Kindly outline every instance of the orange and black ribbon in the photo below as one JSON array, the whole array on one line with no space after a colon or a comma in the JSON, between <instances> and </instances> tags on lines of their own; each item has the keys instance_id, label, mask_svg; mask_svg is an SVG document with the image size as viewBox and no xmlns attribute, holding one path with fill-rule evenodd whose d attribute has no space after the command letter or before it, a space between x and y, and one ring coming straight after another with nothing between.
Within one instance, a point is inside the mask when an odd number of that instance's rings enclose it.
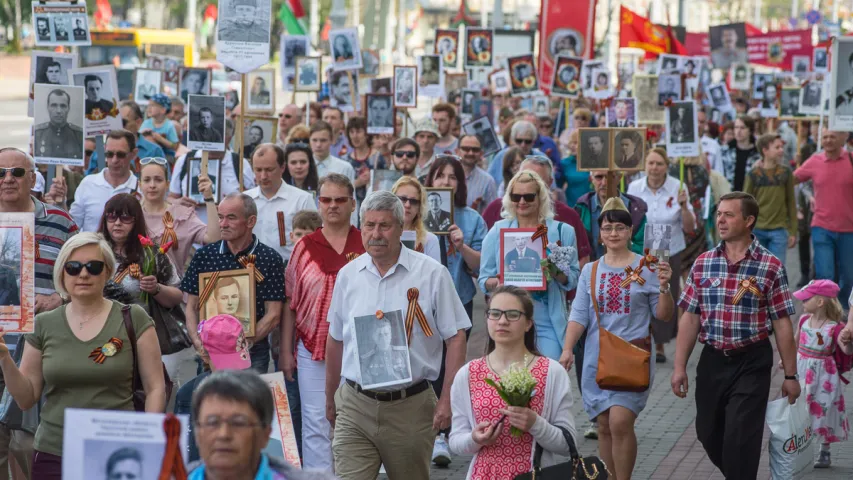
<instances>
[{"instance_id":1,"label":"orange and black ribbon","mask_svg":"<svg viewBox=\"0 0 853 480\"><path fill-rule=\"evenodd\" d=\"M264 276L262 274L255 265L256 256L253 254L249 254L238 258L238 262L245 268L250 269L254 272L254 275L256 282L261 282L264 280Z\"/></svg>"},{"instance_id":2,"label":"orange and black ribbon","mask_svg":"<svg viewBox=\"0 0 853 480\"><path fill-rule=\"evenodd\" d=\"M665 107L669 107L673 106L674 103L671 98L669 98L665 100L663 106Z\"/></svg>"},{"instance_id":3,"label":"orange and black ribbon","mask_svg":"<svg viewBox=\"0 0 853 480\"><path fill-rule=\"evenodd\" d=\"M199 295L199 305L204 305L212 293L219 278L220 272L213 272L207 283L202 290Z\"/></svg>"},{"instance_id":4,"label":"orange and black ribbon","mask_svg":"<svg viewBox=\"0 0 853 480\"><path fill-rule=\"evenodd\" d=\"M637 269L633 269L629 266L625 267L626 277L620 284L620 288L629 288L630 284L634 282L641 286L645 284L645 279L641 276L642 266L638 267Z\"/></svg>"},{"instance_id":5,"label":"orange and black ribbon","mask_svg":"<svg viewBox=\"0 0 853 480\"><path fill-rule=\"evenodd\" d=\"M353 261L358 258L361 254L359 253L351 252L346 254L347 261L348 263Z\"/></svg>"},{"instance_id":6,"label":"orange and black ribbon","mask_svg":"<svg viewBox=\"0 0 853 480\"><path fill-rule=\"evenodd\" d=\"M640 266L640 271L643 267L647 267L649 271L654 272L657 265L660 261L658 257L650 254L650 249L645 249L643 258L641 259Z\"/></svg>"},{"instance_id":7,"label":"orange and black ribbon","mask_svg":"<svg viewBox=\"0 0 853 480\"><path fill-rule=\"evenodd\" d=\"M285 217L283 212L279 211L277 214L278 231L279 235L280 246L286 246L287 242L286 241L286 232Z\"/></svg>"},{"instance_id":8,"label":"orange and black ribbon","mask_svg":"<svg viewBox=\"0 0 853 480\"><path fill-rule=\"evenodd\" d=\"M116 283L121 283L125 277L129 276L136 279L140 279L142 275L141 274L141 270L139 264L134 263L129 265L115 276L114 281Z\"/></svg>"},{"instance_id":9,"label":"orange and black ribbon","mask_svg":"<svg viewBox=\"0 0 853 480\"><path fill-rule=\"evenodd\" d=\"M164 214L162 219L164 227L164 231L161 237L160 242L161 245L164 245L171 241L173 242L173 247L178 248L178 238L176 232L174 228L174 218L171 212L167 210Z\"/></svg>"},{"instance_id":10,"label":"orange and black ribbon","mask_svg":"<svg viewBox=\"0 0 853 480\"><path fill-rule=\"evenodd\" d=\"M547 236L548 230L547 226L543 224L539 224L535 232L531 237L531 241L534 241L540 238L543 238L543 242L547 243Z\"/></svg>"},{"instance_id":11,"label":"orange and black ribbon","mask_svg":"<svg viewBox=\"0 0 853 480\"><path fill-rule=\"evenodd\" d=\"M417 243L415 247L415 251L419 253L424 253L424 248L423 244Z\"/></svg>"},{"instance_id":12,"label":"orange and black ribbon","mask_svg":"<svg viewBox=\"0 0 853 480\"><path fill-rule=\"evenodd\" d=\"M121 351L123 345L123 341L117 337L112 337L107 344L101 347L97 347L89 354L88 358L92 359L96 363L103 364L106 358L114 356Z\"/></svg>"},{"instance_id":13,"label":"orange and black ribbon","mask_svg":"<svg viewBox=\"0 0 853 480\"><path fill-rule=\"evenodd\" d=\"M164 420L163 426L166 437L166 442L165 453L163 458L160 472L158 476L158 480L187 480L188 476L185 468L180 445L181 424L178 418L172 414L167 414Z\"/></svg>"},{"instance_id":14,"label":"orange and black ribbon","mask_svg":"<svg viewBox=\"0 0 853 480\"><path fill-rule=\"evenodd\" d=\"M737 305L746 293L750 292L757 296L761 296L762 294L761 290L757 286L757 277L750 277L749 279L743 280L739 283L739 287L733 299L733 305Z\"/></svg>"},{"instance_id":15,"label":"orange and black ribbon","mask_svg":"<svg viewBox=\"0 0 853 480\"><path fill-rule=\"evenodd\" d=\"M408 306L406 320L406 329L407 339L410 345L415 316L417 318L419 323L426 336L429 337L433 335L432 330L418 302L419 294L418 289L413 287L407 291Z\"/></svg>"}]
</instances>

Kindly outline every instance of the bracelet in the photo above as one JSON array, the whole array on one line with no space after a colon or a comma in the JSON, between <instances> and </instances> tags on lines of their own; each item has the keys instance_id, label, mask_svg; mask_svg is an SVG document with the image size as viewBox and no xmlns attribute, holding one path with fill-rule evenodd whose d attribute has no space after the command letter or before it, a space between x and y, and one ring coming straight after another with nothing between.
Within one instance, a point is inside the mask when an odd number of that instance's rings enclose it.
<instances>
[{"instance_id":1,"label":"bracelet","mask_svg":"<svg viewBox=\"0 0 853 480\"><path fill-rule=\"evenodd\" d=\"M669 294L671 290L670 289L669 285L667 285L666 288L662 287L663 286L659 287L659 293L662 294Z\"/></svg>"},{"instance_id":2,"label":"bracelet","mask_svg":"<svg viewBox=\"0 0 853 480\"><path fill-rule=\"evenodd\" d=\"M204 198L204 202L209 203L215 203L215 198Z\"/></svg>"},{"instance_id":3,"label":"bracelet","mask_svg":"<svg viewBox=\"0 0 853 480\"><path fill-rule=\"evenodd\" d=\"M161 290L161 284L157 283L157 287L155 293L154 291L154 296L156 296L160 294Z\"/></svg>"},{"instance_id":4,"label":"bracelet","mask_svg":"<svg viewBox=\"0 0 853 480\"><path fill-rule=\"evenodd\" d=\"M798 381L798 374L794 374L796 375L788 376L790 375L785 375L784 379L787 380L793 380Z\"/></svg>"}]
</instances>

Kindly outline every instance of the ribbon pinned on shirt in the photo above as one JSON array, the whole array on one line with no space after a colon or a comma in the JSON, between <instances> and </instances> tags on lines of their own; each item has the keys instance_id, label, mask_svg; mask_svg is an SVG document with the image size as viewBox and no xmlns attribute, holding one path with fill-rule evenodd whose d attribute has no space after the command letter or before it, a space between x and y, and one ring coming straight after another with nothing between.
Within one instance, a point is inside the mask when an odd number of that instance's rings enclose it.
<instances>
[{"instance_id":1,"label":"ribbon pinned on shirt","mask_svg":"<svg viewBox=\"0 0 853 480\"><path fill-rule=\"evenodd\" d=\"M122 282L124 278L128 276L128 274L131 278L140 279L141 277L141 272L139 264L135 263L129 265L121 272L114 278L114 282L118 284Z\"/></svg>"},{"instance_id":2,"label":"ribbon pinned on shirt","mask_svg":"<svg viewBox=\"0 0 853 480\"><path fill-rule=\"evenodd\" d=\"M628 288L632 282L636 282L637 284L641 286L645 284L645 279L641 277L642 266L638 267L637 269L633 269L629 266L625 267L625 271L627 275L625 279L620 283L620 288Z\"/></svg>"},{"instance_id":3,"label":"ribbon pinned on shirt","mask_svg":"<svg viewBox=\"0 0 853 480\"><path fill-rule=\"evenodd\" d=\"M539 224L535 232L531 237L531 241L534 241L540 238L543 238L543 241L547 243L547 236L548 230L547 226L543 224Z\"/></svg>"},{"instance_id":4,"label":"ribbon pinned on shirt","mask_svg":"<svg viewBox=\"0 0 853 480\"><path fill-rule=\"evenodd\" d=\"M760 297L762 294L761 290L757 286L757 277L751 277L750 278L739 282L739 287L733 299L733 305L737 305L741 300L746 293L749 292L753 293L755 295Z\"/></svg>"},{"instance_id":5,"label":"ribbon pinned on shirt","mask_svg":"<svg viewBox=\"0 0 853 480\"><path fill-rule=\"evenodd\" d=\"M408 306L405 326L406 326L407 341L411 345L411 339L415 317L417 317L419 323L426 336L429 337L433 335L433 332L427 320L423 311L418 303L419 293L418 289L413 287L407 291Z\"/></svg>"},{"instance_id":6,"label":"ribbon pinned on shirt","mask_svg":"<svg viewBox=\"0 0 853 480\"><path fill-rule=\"evenodd\" d=\"M164 214L162 219L164 227L164 231L162 235L160 240L160 244L163 245L171 241L173 242L173 246L176 248L178 247L178 238L176 232L174 228L174 218L171 212L167 210Z\"/></svg>"}]
</instances>

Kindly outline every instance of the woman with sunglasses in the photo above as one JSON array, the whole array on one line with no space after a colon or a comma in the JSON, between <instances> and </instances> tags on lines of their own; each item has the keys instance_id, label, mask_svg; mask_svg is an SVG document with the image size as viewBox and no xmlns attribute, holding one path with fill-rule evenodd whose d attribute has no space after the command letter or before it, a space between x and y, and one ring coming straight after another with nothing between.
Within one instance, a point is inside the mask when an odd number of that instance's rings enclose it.
<instances>
[{"instance_id":1,"label":"woman with sunglasses","mask_svg":"<svg viewBox=\"0 0 853 480\"><path fill-rule=\"evenodd\" d=\"M303 190L317 194L319 180L317 166L312 151L307 143L291 143L285 149L285 160L286 168L282 175L285 182Z\"/></svg>"},{"instance_id":2,"label":"woman with sunglasses","mask_svg":"<svg viewBox=\"0 0 853 480\"><path fill-rule=\"evenodd\" d=\"M309 144L310 131L309 127L303 124L299 124L292 127L285 141L285 145L288 145L292 143L300 143Z\"/></svg>"},{"instance_id":3,"label":"woman with sunglasses","mask_svg":"<svg viewBox=\"0 0 853 480\"><path fill-rule=\"evenodd\" d=\"M534 320L534 303L529 293L519 287L502 285L493 290L485 316L489 336L486 356L473 360L461 368L455 376L451 391L452 424L450 436L450 447L455 453L473 455L466 479L476 480L509 479L533 470L532 460L537 444L543 447L541 466L546 467L557 463L559 456L567 456L571 452L563 431L574 439L576 433L572 410L572 398L569 375L557 362L540 354L536 347L536 328ZM486 383L486 379L499 380L512 365L526 367L537 383L527 407L508 407L494 389ZM521 431L520 437L512 435L511 426Z\"/></svg>"},{"instance_id":4,"label":"woman with sunglasses","mask_svg":"<svg viewBox=\"0 0 853 480\"><path fill-rule=\"evenodd\" d=\"M427 231L423 221L426 211L426 191L421 183L415 177L404 176L396 181L391 190L403 204L404 210L404 231L414 231L416 235L414 250L423 253L437 261L442 262L438 237L431 232Z\"/></svg>"},{"instance_id":5,"label":"woman with sunglasses","mask_svg":"<svg viewBox=\"0 0 853 480\"><path fill-rule=\"evenodd\" d=\"M159 157L145 158L140 161L141 166L139 186L142 197L141 204L149 238L161 245L169 241L175 241L167 254L175 266L177 275L182 276L194 244L204 245L218 241L221 237L218 222L214 221L203 223L196 213L195 208L168 200L169 184L168 176L169 166L166 159ZM211 181L206 176L198 180L199 192L204 196L208 219L216 219L218 214Z\"/></svg>"},{"instance_id":6,"label":"woman with sunglasses","mask_svg":"<svg viewBox=\"0 0 853 480\"><path fill-rule=\"evenodd\" d=\"M610 349L602 351L600 340L600 327L648 352L652 351L653 340L650 334L650 323L652 316L662 321L669 321L675 305L669 287L672 271L667 263L659 262L651 266L646 265L643 257L630 250L633 222L630 214L620 198L609 198L597 220L606 252L598 261L585 265L579 281L576 297L572 305L563 353L559 361L566 369L570 368L574 359L572 350L586 330L582 371L582 384L584 411L597 422L599 451L602 459L619 480L630 480L637 454L637 441L634 429L636 418L646 405L650 389L640 392L622 391L600 388L596 380L600 355L618 355ZM655 363L651 361L649 385L653 384Z\"/></svg>"},{"instance_id":7,"label":"woman with sunglasses","mask_svg":"<svg viewBox=\"0 0 853 480\"><path fill-rule=\"evenodd\" d=\"M103 290L115 270L115 259L110 246L98 233L84 232L70 238L59 251L53 270L53 279L57 292L71 302L36 316L34 333L27 335L20 368L16 366L5 343L0 342L0 365L8 392L24 412L37 404L43 394L45 399L35 437L31 477L42 480L57 480L61 479L65 409L77 408L132 411L134 407L132 399L133 355L124 319L127 314L137 337L138 370L146 396L145 412L165 412L166 400L159 345L152 321L140 307L131 305L126 314L121 303L104 298Z\"/></svg>"}]
</instances>

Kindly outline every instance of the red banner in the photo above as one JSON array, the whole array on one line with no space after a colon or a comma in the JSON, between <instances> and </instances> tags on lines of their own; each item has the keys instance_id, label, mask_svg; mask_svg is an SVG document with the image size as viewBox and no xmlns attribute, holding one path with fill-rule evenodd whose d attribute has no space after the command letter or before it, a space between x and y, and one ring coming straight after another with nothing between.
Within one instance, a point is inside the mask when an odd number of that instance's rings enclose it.
<instances>
[{"instance_id":1,"label":"red banner","mask_svg":"<svg viewBox=\"0 0 853 480\"><path fill-rule=\"evenodd\" d=\"M797 30L751 34L747 35L747 46L749 63L779 68L790 71L792 67L793 56L807 56L811 59L813 52L810 30ZM686 44L688 55L710 56L709 37L707 33L692 33L688 32L686 36Z\"/></svg>"},{"instance_id":2,"label":"red banner","mask_svg":"<svg viewBox=\"0 0 853 480\"><path fill-rule=\"evenodd\" d=\"M594 23L596 0L574 0L570 2L563 0L542 0L539 28L540 35L539 58L539 77L541 89L550 95L555 58L558 54L581 57L588 59L593 58L594 42Z\"/></svg>"}]
</instances>

